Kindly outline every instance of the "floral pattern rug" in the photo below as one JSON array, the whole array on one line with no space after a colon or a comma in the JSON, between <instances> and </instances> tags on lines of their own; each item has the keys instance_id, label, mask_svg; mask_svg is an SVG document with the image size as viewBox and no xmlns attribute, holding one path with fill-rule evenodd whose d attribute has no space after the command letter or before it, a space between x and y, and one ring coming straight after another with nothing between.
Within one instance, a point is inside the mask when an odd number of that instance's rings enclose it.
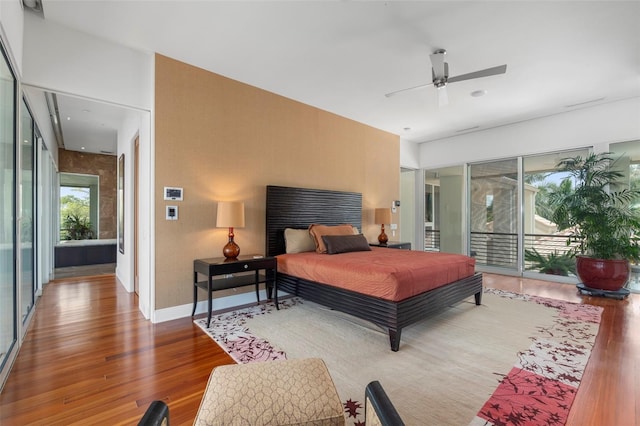
<instances>
[{"instance_id":1,"label":"floral pattern rug","mask_svg":"<svg viewBox=\"0 0 640 426\"><path fill-rule=\"evenodd\" d=\"M518 294L494 289L485 289L485 293L490 293L501 297L537 303L557 310L553 326L537 327L537 334L530 337L531 343L529 348L513 355L515 363L511 371L496 373L496 388L493 394L480 409L469 425L564 425L590 355L599 326L602 308L535 296ZM272 315L277 311L272 303L268 303L212 316L211 327L206 328L206 318L193 321L223 348L237 363L242 363L286 359L286 353L273 347L269 342L252 334L246 325L247 320L262 315ZM364 421L361 415L362 402L352 399L343 402L346 417L356 425L363 425ZM280 309L287 309L305 302L297 298L280 300Z\"/></svg>"},{"instance_id":2,"label":"floral pattern rug","mask_svg":"<svg viewBox=\"0 0 640 426\"><path fill-rule=\"evenodd\" d=\"M485 293L489 292L503 297L534 302L558 310L554 326L545 328L539 327L537 335L531 337L532 343L528 349L517 354L517 360L511 371L499 378L499 383L493 394L480 410L471 425L565 425L570 410L596 338L603 308L595 306L567 302L535 296L517 294L493 289L485 289Z\"/></svg>"}]
</instances>

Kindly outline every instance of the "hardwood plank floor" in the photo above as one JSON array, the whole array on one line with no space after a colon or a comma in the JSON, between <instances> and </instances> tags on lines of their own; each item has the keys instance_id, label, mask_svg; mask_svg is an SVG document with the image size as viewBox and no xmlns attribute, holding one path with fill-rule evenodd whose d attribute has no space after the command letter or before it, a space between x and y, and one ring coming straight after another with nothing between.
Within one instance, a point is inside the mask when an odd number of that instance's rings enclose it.
<instances>
[{"instance_id":1,"label":"hardwood plank floor","mask_svg":"<svg viewBox=\"0 0 640 426\"><path fill-rule=\"evenodd\" d=\"M232 359L187 318L156 324L145 321L137 308L137 296L127 293L116 281L114 275L97 276L56 280L47 285L37 307L36 314L12 371L0 396L0 425L21 425L36 424L59 425L83 424L136 425L151 401L161 399L168 401L172 425L191 425L197 410L209 375L214 366L233 363ZM623 301L581 296L569 285L489 274L485 274L484 286L566 300L603 306L604 310L599 334L569 418L569 425L610 425L623 426L640 424L640 295L634 295Z\"/></svg>"}]
</instances>

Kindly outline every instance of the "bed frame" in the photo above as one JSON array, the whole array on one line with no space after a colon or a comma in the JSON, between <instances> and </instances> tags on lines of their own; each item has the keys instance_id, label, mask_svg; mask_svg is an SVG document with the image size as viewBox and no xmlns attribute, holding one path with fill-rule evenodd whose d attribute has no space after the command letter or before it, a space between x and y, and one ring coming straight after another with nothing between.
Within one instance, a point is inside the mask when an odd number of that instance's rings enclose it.
<instances>
[{"instance_id":1,"label":"bed frame","mask_svg":"<svg viewBox=\"0 0 640 426\"><path fill-rule=\"evenodd\" d=\"M310 281L282 273L277 273L277 289L302 298L369 321L388 330L392 352L399 350L402 328L432 315L471 296L475 296L475 305L481 305L482 289L482 276L479 272L472 276L417 295L399 302L390 301L339 288L328 284ZM284 228L306 229L310 225L316 223L327 225L352 224L361 230L362 214L362 195L358 193L337 191L274 186L269 185L267 189L266 200L266 255L273 256L285 253Z\"/></svg>"}]
</instances>

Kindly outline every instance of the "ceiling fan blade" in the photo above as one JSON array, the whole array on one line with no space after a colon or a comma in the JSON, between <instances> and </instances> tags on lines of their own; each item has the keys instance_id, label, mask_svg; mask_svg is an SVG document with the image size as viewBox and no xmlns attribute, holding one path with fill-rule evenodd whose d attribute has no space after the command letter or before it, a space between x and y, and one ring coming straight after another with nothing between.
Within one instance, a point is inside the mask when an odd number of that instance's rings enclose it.
<instances>
[{"instance_id":1,"label":"ceiling fan blade","mask_svg":"<svg viewBox=\"0 0 640 426\"><path fill-rule=\"evenodd\" d=\"M438 96L438 106L440 107L448 105L448 95L447 91L446 86L442 86L437 88Z\"/></svg>"},{"instance_id":2,"label":"ceiling fan blade","mask_svg":"<svg viewBox=\"0 0 640 426\"><path fill-rule=\"evenodd\" d=\"M414 86L409 88L403 89L385 94L385 97L391 97L397 94L415 90L421 89L431 85L433 85L433 83L426 83L428 84L417 85L419 86Z\"/></svg>"},{"instance_id":3,"label":"ceiling fan blade","mask_svg":"<svg viewBox=\"0 0 640 426\"><path fill-rule=\"evenodd\" d=\"M432 64L433 79L436 80L445 78L447 73L445 69L445 64L444 57L446 53L445 49L435 50L435 52L429 56Z\"/></svg>"},{"instance_id":4,"label":"ceiling fan blade","mask_svg":"<svg viewBox=\"0 0 640 426\"><path fill-rule=\"evenodd\" d=\"M499 74L502 74L506 72L507 64L498 66L474 72L452 77L448 78L448 82L450 83L467 80L485 77L491 76Z\"/></svg>"}]
</instances>

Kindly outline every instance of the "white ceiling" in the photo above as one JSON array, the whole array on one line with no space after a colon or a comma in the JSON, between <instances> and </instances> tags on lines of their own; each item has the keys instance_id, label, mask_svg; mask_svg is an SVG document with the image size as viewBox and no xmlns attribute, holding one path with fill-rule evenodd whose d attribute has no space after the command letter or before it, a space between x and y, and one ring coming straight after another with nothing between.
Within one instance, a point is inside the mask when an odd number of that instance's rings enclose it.
<instances>
[{"instance_id":1,"label":"white ceiling","mask_svg":"<svg viewBox=\"0 0 640 426\"><path fill-rule=\"evenodd\" d=\"M393 133L411 141L423 142L622 99L640 96L640 1L411 1L280 1L113 1L42 0L45 19L137 49L159 53L278 94ZM383 94L432 81L429 56L437 48L445 48L451 77L507 63L507 74L448 84L449 105L440 108L433 86L387 98ZM64 129L66 141L71 138L73 118ZM485 97L470 97L474 90L487 90ZM93 109L71 101L69 108ZM61 116L67 105L62 103Z\"/></svg>"},{"instance_id":2,"label":"white ceiling","mask_svg":"<svg viewBox=\"0 0 640 426\"><path fill-rule=\"evenodd\" d=\"M68 96L56 95L65 149L71 150L114 155L117 155L117 130L126 117L127 110L123 108L106 104Z\"/></svg>"}]
</instances>

